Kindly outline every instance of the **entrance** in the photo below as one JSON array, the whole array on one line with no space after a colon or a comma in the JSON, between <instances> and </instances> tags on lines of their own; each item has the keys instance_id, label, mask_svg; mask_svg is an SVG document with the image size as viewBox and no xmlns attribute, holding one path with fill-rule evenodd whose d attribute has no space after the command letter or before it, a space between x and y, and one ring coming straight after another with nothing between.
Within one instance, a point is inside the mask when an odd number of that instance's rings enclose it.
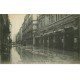
<instances>
[{"instance_id":1,"label":"entrance","mask_svg":"<svg viewBox=\"0 0 80 80\"><path fill-rule=\"evenodd\" d=\"M56 48L59 49L63 49L63 40L62 42L63 38L63 34L62 31L58 31L54 34L57 34L55 36Z\"/></svg>"},{"instance_id":2,"label":"entrance","mask_svg":"<svg viewBox=\"0 0 80 80\"><path fill-rule=\"evenodd\" d=\"M73 27L69 27L71 28L65 28L64 39L64 49L66 50L73 51L74 47L74 31Z\"/></svg>"},{"instance_id":3,"label":"entrance","mask_svg":"<svg viewBox=\"0 0 80 80\"><path fill-rule=\"evenodd\" d=\"M53 49L53 33L50 33L49 36L49 48L52 49Z\"/></svg>"}]
</instances>

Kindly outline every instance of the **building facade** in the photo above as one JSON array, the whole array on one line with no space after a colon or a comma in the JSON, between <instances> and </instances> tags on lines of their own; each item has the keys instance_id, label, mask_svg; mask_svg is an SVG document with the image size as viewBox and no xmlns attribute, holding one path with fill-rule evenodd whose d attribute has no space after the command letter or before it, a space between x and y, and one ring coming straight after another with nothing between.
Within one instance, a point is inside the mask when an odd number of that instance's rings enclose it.
<instances>
[{"instance_id":1,"label":"building facade","mask_svg":"<svg viewBox=\"0 0 80 80\"><path fill-rule=\"evenodd\" d=\"M17 35L16 36L16 43L20 45L22 44L22 27L21 27Z\"/></svg>"},{"instance_id":2,"label":"building facade","mask_svg":"<svg viewBox=\"0 0 80 80\"><path fill-rule=\"evenodd\" d=\"M6 61L10 59L10 52L11 44L10 31L10 23L9 18L7 14L0 14L0 47L1 61L7 60Z\"/></svg>"},{"instance_id":3,"label":"building facade","mask_svg":"<svg viewBox=\"0 0 80 80\"><path fill-rule=\"evenodd\" d=\"M80 42L80 15L66 14L27 14L25 17L24 21L22 25L22 28L20 32L21 33L20 38L18 36L18 39L21 39L21 41L24 46L29 45L35 45L33 46L45 49L54 49L70 51L75 51L80 53L80 44L79 46Z\"/></svg>"},{"instance_id":4,"label":"building facade","mask_svg":"<svg viewBox=\"0 0 80 80\"><path fill-rule=\"evenodd\" d=\"M23 47L24 46L29 45L34 45L35 44L35 40L34 37L35 39L35 34L37 23L37 15L35 14L27 14L24 19L24 21L20 30L19 29L19 33L18 33L16 38L17 40L17 42L22 42Z\"/></svg>"},{"instance_id":5,"label":"building facade","mask_svg":"<svg viewBox=\"0 0 80 80\"><path fill-rule=\"evenodd\" d=\"M38 14L37 25L38 23L37 28L37 33L38 33L35 39L36 39L36 46L43 47L41 48L49 49L47 48L51 49L56 48L54 49L59 49L71 51L79 51L79 42L80 44L79 39L79 27L80 15L63 14L62 14L40 14L39 16Z\"/></svg>"}]
</instances>

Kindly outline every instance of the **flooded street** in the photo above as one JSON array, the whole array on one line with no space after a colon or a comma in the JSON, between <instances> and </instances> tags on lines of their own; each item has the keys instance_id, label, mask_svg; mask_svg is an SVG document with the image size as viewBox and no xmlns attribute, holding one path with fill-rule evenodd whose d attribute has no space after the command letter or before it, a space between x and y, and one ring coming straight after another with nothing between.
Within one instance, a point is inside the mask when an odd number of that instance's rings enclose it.
<instances>
[{"instance_id":1,"label":"flooded street","mask_svg":"<svg viewBox=\"0 0 80 80\"><path fill-rule=\"evenodd\" d=\"M21 61L21 60L20 56L16 50L16 47L13 47L11 50L11 60L12 64L20 63Z\"/></svg>"},{"instance_id":2,"label":"flooded street","mask_svg":"<svg viewBox=\"0 0 80 80\"><path fill-rule=\"evenodd\" d=\"M74 56L76 54L78 54L74 52L74 53L63 51L57 50L59 51L55 50L45 50L38 48L40 49L36 48L28 47L23 46L25 47L18 46L16 47L12 47L11 52L11 59L10 59L12 64L24 64L29 63L27 64L34 63L32 64L37 63L41 63L39 64L43 63L41 64L45 63L45 64L47 63L50 64L48 63L59 64L74 63L78 63L80 62L76 60Z\"/></svg>"},{"instance_id":3,"label":"flooded street","mask_svg":"<svg viewBox=\"0 0 80 80\"><path fill-rule=\"evenodd\" d=\"M1 48L3 52L2 57L3 62L2 63L10 61L10 63L15 64L38 64L36 63L45 64L75 64L80 63L80 35L79 37L80 33L79 25L80 21L80 15L66 14L33 14L27 14L23 15L19 14L21 15L9 15L11 23L12 23L12 29L11 36L13 37L8 36L8 40L7 43L4 36L4 43L9 44L10 47L9 50L7 45L2 46ZM6 37L7 39L7 36Z\"/></svg>"}]
</instances>

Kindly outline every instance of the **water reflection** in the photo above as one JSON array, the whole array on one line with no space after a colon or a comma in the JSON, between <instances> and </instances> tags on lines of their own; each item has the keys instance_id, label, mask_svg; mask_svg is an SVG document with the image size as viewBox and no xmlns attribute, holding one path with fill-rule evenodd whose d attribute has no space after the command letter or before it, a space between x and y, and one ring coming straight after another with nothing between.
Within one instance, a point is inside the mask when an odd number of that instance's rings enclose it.
<instances>
[{"instance_id":1,"label":"water reflection","mask_svg":"<svg viewBox=\"0 0 80 80\"><path fill-rule=\"evenodd\" d=\"M11 52L11 62L12 64L21 63L20 53L19 55L17 51L16 52L16 47L12 47Z\"/></svg>"},{"instance_id":2,"label":"water reflection","mask_svg":"<svg viewBox=\"0 0 80 80\"><path fill-rule=\"evenodd\" d=\"M18 53L20 56L22 63L80 63L77 61L78 62L73 61L76 60L74 58L74 54L77 54L75 52L71 52L63 51L65 52L58 50L48 50L39 48L29 47L24 47L18 46L20 47L16 47L16 49Z\"/></svg>"},{"instance_id":3,"label":"water reflection","mask_svg":"<svg viewBox=\"0 0 80 80\"><path fill-rule=\"evenodd\" d=\"M38 54L39 52L34 51L32 48L28 48L18 47L16 48L18 52L19 53L23 63L42 63L47 62L48 58L46 55Z\"/></svg>"},{"instance_id":4,"label":"water reflection","mask_svg":"<svg viewBox=\"0 0 80 80\"><path fill-rule=\"evenodd\" d=\"M5 64L11 63L11 53L10 49L11 51L11 46L7 47L2 49L4 50L1 50L1 63L3 64L7 63Z\"/></svg>"},{"instance_id":5,"label":"water reflection","mask_svg":"<svg viewBox=\"0 0 80 80\"><path fill-rule=\"evenodd\" d=\"M6 53L8 52L2 54L1 57L1 63L6 63L11 64L9 63L16 64L25 64L36 63L40 63L38 64L42 63L46 63L44 64L49 63L54 63L52 64L59 63L57 64L61 63L59 64L66 63L80 63L80 61L75 59L74 55L75 57L75 54L78 54L74 52L63 51L59 50L55 50L54 48L54 50L50 50L38 48L26 46L16 46L15 48L13 45L10 51L11 52Z\"/></svg>"}]
</instances>

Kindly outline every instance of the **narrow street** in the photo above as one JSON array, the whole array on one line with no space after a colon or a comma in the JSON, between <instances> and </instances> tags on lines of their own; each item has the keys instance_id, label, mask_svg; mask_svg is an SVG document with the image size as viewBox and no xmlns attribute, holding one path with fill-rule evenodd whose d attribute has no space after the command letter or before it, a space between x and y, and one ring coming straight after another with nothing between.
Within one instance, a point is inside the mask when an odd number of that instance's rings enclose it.
<instances>
[{"instance_id":1,"label":"narrow street","mask_svg":"<svg viewBox=\"0 0 80 80\"><path fill-rule=\"evenodd\" d=\"M48 63L61 64L76 63L78 63L80 62L75 59L76 56L73 56L78 53L73 52L75 53L71 52L73 53L70 52L57 50L44 50L39 48L38 50L38 48L24 47L19 46L17 47L12 47L11 52L11 63L16 64L20 64L25 63L23 64L30 63L28 64L33 63L34 64L38 63L42 64L40 63L45 64L43 63L47 64L46 63L50 64Z\"/></svg>"},{"instance_id":2,"label":"narrow street","mask_svg":"<svg viewBox=\"0 0 80 80\"><path fill-rule=\"evenodd\" d=\"M14 47L12 47L11 52L11 62L12 64L21 63L21 59L20 56L16 50L16 48Z\"/></svg>"},{"instance_id":3,"label":"narrow street","mask_svg":"<svg viewBox=\"0 0 80 80\"><path fill-rule=\"evenodd\" d=\"M10 21L12 25L12 29L11 34L12 32L11 36L12 40L11 40L9 35L8 37L9 39L7 43L6 42L5 37L4 37L2 42L8 44L13 45L9 47L12 48L8 50L8 49L7 45L2 46L2 49L6 48L4 49L6 50L2 50L4 54L2 54L2 58L3 62L7 60L5 60L9 55L10 57L10 63L17 64L38 64L36 63L45 64L75 64L80 63L80 30L80 15L66 14L27 14L23 15L19 14L21 15L9 15ZM11 52L8 51L11 50ZM6 37L7 39L7 36ZM11 54L8 54L9 53ZM8 59L9 61L9 58Z\"/></svg>"}]
</instances>

